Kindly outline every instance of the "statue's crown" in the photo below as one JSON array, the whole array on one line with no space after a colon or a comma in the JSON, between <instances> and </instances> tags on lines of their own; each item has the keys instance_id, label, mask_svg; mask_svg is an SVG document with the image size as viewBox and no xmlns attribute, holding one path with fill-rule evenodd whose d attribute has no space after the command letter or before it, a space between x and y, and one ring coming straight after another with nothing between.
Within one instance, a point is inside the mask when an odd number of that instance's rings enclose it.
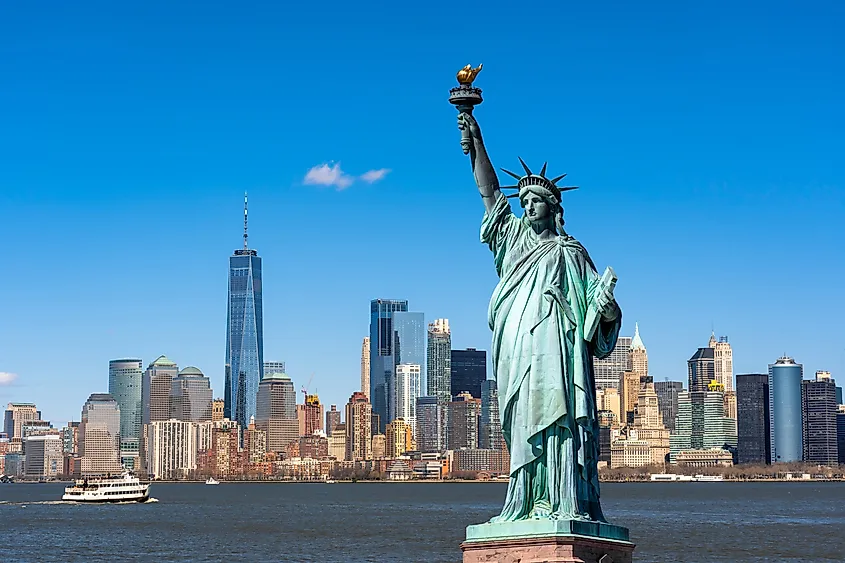
<instances>
[{"instance_id":1,"label":"statue's crown","mask_svg":"<svg viewBox=\"0 0 845 563\"><path fill-rule=\"evenodd\" d=\"M513 189L517 192L506 196L510 198L520 197L524 192L524 190L532 186L540 187L554 195L559 204L562 192L577 189L577 186L558 187L556 183L568 175L566 173L550 179L545 176L547 165L545 162L539 174L535 174L531 171L523 160L518 158L526 174L522 176L503 168L501 170L519 181L516 186L502 186L501 189Z\"/></svg>"}]
</instances>

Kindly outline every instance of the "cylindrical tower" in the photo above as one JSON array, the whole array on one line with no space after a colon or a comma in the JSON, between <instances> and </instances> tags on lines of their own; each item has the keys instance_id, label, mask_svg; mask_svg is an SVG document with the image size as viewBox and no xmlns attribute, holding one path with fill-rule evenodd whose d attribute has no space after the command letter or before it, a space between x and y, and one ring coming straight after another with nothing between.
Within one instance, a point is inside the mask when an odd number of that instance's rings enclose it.
<instances>
[{"instance_id":1,"label":"cylindrical tower","mask_svg":"<svg viewBox=\"0 0 845 563\"><path fill-rule=\"evenodd\" d=\"M783 356L774 363L769 365L770 413L771 435L771 457L773 463L793 462L802 460L803 447L802 440L802 405L801 390L803 375L803 366L794 362L793 358Z\"/></svg>"}]
</instances>

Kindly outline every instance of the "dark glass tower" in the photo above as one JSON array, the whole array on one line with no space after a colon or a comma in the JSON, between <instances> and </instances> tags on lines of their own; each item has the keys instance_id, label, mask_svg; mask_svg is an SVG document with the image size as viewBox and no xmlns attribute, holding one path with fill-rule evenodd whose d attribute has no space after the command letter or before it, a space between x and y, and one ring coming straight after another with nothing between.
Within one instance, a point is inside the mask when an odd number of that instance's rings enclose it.
<instances>
[{"instance_id":1,"label":"dark glass tower","mask_svg":"<svg viewBox=\"0 0 845 563\"><path fill-rule=\"evenodd\" d=\"M695 354L688 360L688 373L689 377L688 390L691 392L704 392L708 390L708 386L711 381L715 379L715 352L713 348L708 347L706 348L699 348Z\"/></svg>"},{"instance_id":2,"label":"dark glass tower","mask_svg":"<svg viewBox=\"0 0 845 563\"><path fill-rule=\"evenodd\" d=\"M451 391L453 396L457 396L462 392L468 392L475 398L481 398L482 390L482 384L486 379L486 351L469 348L463 350L451 350Z\"/></svg>"},{"instance_id":3,"label":"dark glass tower","mask_svg":"<svg viewBox=\"0 0 845 563\"><path fill-rule=\"evenodd\" d=\"M769 379L768 374L737 374L736 379L738 450L738 463L771 463L770 438L769 389Z\"/></svg>"},{"instance_id":4,"label":"dark glass tower","mask_svg":"<svg viewBox=\"0 0 845 563\"><path fill-rule=\"evenodd\" d=\"M371 301L370 344L370 398L373 418L378 417L379 421L379 432L383 434L385 426L388 421L389 385L393 380L395 373L395 337L393 325L393 314L397 312L408 312L408 304L406 300L376 299Z\"/></svg>"},{"instance_id":5,"label":"dark glass tower","mask_svg":"<svg viewBox=\"0 0 845 563\"><path fill-rule=\"evenodd\" d=\"M239 423L245 429L251 417L256 415L256 398L263 369L263 335L262 262L256 251L248 248L247 221L247 200L245 194L244 211L244 247L235 251L229 259L227 326L224 402L224 416Z\"/></svg>"}]
</instances>

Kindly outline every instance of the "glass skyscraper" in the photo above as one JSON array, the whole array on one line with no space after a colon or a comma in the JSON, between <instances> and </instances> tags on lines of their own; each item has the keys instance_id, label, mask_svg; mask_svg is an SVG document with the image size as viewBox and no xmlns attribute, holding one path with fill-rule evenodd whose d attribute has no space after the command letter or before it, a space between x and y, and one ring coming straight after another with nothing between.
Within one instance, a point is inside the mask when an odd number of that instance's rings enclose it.
<instances>
[{"instance_id":1,"label":"glass skyscraper","mask_svg":"<svg viewBox=\"0 0 845 563\"><path fill-rule=\"evenodd\" d=\"M769 378L767 374L737 374L736 379L738 448L738 463L771 463L770 421L769 408L770 404L769 395Z\"/></svg>"},{"instance_id":2,"label":"glass skyscraper","mask_svg":"<svg viewBox=\"0 0 845 563\"><path fill-rule=\"evenodd\" d=\"M121 451L138 452L142 420L142 382L143 378L142 359L119 359L109 361L109 382L108 391L117 403L120 411L120 429Z\"/></svg>"},{"instance_id":3,"label":"glass skyscraper","mask_svg":"<svg viewBox=\"0 0 845 563\"><path fill-rule=\"evenodd\" d=\"M246 196L245 198L244 215L244 248L235 250L229 261L229 269L224 404L224 416L239 423L242 428L246 428L251 417L256 415L256 398L264 367L263 344L262 262L256 251L248 248Z\"/></svg>"},{"instance_id":4,"label":"glass skyscraper","mask_svg":"<svg viewBox=\"0 0 845 563\"><path fill-rule=\"evenodd\" d=\"M376 299L371 301L370 340L370 401L372 405L372 414L378 416L379 422L379 432L383 434L385 426L388 421L389 397L389 384L394 380L396 360L394 350L395 335L393 325L393 319L394 313L408 311L408 300Z\"/></svg>"},{"instance_id":5,"label":"glass skyscraper","mask_svg":"<svg viewBox=\"0 0 845 563\"><path fill-rule=\"evenodd\" d=\"M451 391L454 397L463 392L469 392L473 398L480 399L482 394L482 384L487 379L486 358L486 351L473 348L468 348L464 350L451 350Z\"/></svg>"},{"instance_id":6,"label":"glass skyscraper","mask_svg":"<svg viewBox=\"0 0 845 563\"><path fill-rule=\"evenodd\" d=\"M413 399L414 404L411 408L415 411L415 403L416 397L421 395L421 389L426 385L421 379L426 370L426 353L427 331L423 313L402 311L398 311L393 314L394 346L394 365L406 364L419 366L419 371L415 377L418 384L417 393ZM398 394L399 383L395 366L392 379L388 381L388 391L389 399L387 423L401 416L398 412L398 405L402 402Z\"/></svg>"},{"instance_id":7,"label":"glass skyscraper","mask_svg":"<svg viewBox=\"0 0 845 563\"><path fill-rule=\"evenodd\" d=\"M769 385L771 458L773 463L802 461L803 447L802 434L803 429L802 408L802 392L803 366L794 362L793 358L785 357L780 357L775 364L769 364Z\"/></svg>"}]
</instances>

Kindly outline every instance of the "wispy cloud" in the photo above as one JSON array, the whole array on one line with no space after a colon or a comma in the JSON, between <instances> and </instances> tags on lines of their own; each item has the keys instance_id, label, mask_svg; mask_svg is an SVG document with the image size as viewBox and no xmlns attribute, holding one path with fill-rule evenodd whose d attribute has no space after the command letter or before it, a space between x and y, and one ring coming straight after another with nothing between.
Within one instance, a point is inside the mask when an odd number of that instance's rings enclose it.
<instances>
[{"instance_id":1,"label":"wispy cloud","mask_svg":"<svg viewBox=\"0 0 845 563\"><path fill-rule=\"evenodd\" d=\"M5 385L9 385L13 383L17 378L17 374L6 372L0 372L0 386Z\"/></svg>"},{"instance_id":2,"label":"wispy cloud","mask_svg":"<svg viewBox=\"0 0 845 563\"><path fill-rule=\"evenodd\" d=\"M347 188L354 182L354 178L344 173L341 168L339 162L332 165L325 163L320 165L312 167L306 174L304 180L304 184L314 185L335 186L340 190Z\"/></svg>"},{"instance_id":3,"label":"wispy cloud","mask_svg":"<svg viewBox=\"0 0 845 563\"><path fill-rule=\"evenodd\" d=\"M386 168L382 168L380 169L374 169L364 173L361 177L362 180L369 183L373 183L378 181L384 178L391 170Z\"/></svg>"}]
</instances>

